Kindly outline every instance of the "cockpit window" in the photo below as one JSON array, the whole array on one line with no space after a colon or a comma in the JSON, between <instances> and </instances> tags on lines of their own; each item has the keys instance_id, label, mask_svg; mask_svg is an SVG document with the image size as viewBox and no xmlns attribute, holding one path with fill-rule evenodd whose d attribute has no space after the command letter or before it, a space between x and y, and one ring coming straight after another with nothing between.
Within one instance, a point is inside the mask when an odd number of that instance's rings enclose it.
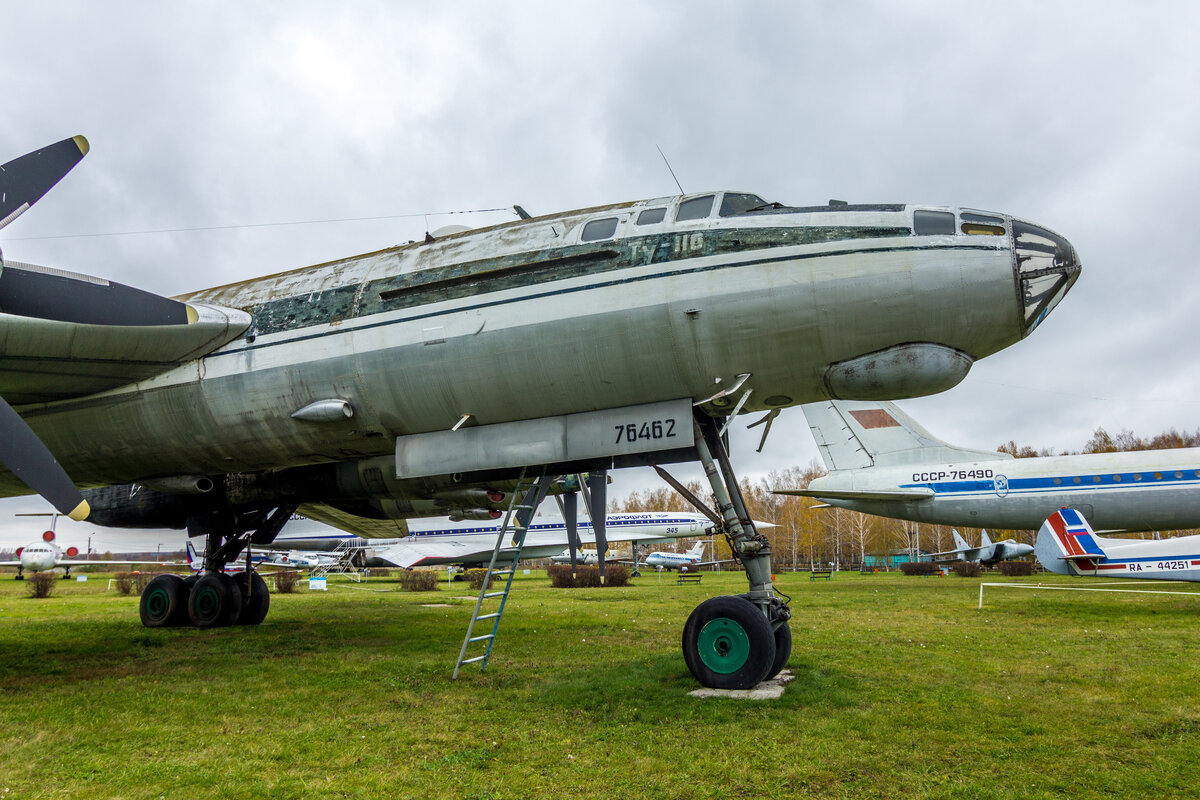
<instances>
[{"instance_id":1,"label":"cockpit window","mask_svg":"<svg viewBox=\"0 0 1200 800\"><path fill-rule=\"evenodd\" d=\"M923 210L914 210L913 217L914 234L919 235L928 235L955 234L955 215L950 212Z\"/></svg>"},{"instance_id":2,"label":"cockpit window","mask_svg":"<svg viewBox=\"0 0 1200 800\"><path fill-rule=\"evenodd\" d=\"M616 231L618 220L616 217L609 217L590 221L584 227L581 236L581 241L585 242L602 240L613 237Z\"/></svg>"},{"instance_id":3,"label":"cockpit window","mask_svg":"<svg viewBox=\"0 0 1200 800\"><path fill-rule=\"evenodd\" d=\"M713 195L707 195L699 197L693 198L680 203L676 217L676 221L682 221L707 218L711 212L715 196Z\"/></svg>"},{"instance_id":4,"label":"cockpit window","mask_svg":"<svg viewBox=\"0 0 1200 800\"><path fill-rule=\"evenodd\" d=\"M725 193L720 209L719 216L724 217L736 216L772 206L756 194L734 193Z\"/></svg>"},{"instance_id":5,"label":"cockpit window","mask_svg":"<svg viewBox=\"0 0 1200 800\"><path fill-rule=\"evenodd\" d=\"M636 225L647 225L660 223L664 220L666 212L666 207L658 208L643 210L636 219Z\"/></svg>"},{"instance_id":6,"label":"cockpit window","mask_svg":"<svg viewBox=\"0 0 1200 800\"><path fill-rule=\"evenodd\" d=\"M986 235L1003 236L1006 232L1004 219L996 216L964 211L960 213L961 230L964 234L973 235Z\"/></svg>"}]
</instances>

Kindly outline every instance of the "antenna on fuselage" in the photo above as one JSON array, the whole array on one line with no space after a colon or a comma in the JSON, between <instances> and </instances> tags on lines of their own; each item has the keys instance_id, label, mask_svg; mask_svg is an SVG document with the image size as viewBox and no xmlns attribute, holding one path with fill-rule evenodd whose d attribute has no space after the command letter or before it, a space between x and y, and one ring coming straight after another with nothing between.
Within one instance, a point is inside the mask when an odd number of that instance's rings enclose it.
<instances>
[{"instance_id":1,"label":"antenna on fuselage","mask_svg":"<svg viewBox=\"0 0 1200 800\"><path fill-rule=\"evenodd\" d=\"M680 194L685 194L685 193L668 160L661 148L656 143L656 148L660 154L679 190Z\"/></svg>"}]
</instances>

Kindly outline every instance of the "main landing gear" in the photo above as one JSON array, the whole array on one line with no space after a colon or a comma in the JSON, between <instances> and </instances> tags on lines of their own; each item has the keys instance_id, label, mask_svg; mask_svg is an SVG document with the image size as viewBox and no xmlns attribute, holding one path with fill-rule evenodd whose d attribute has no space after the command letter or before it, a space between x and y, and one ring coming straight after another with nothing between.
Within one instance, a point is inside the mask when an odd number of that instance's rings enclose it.
<instances>
[{"instance_id":1,"label":"main landing gear","mask_svg":"<svg viewBox=\"0 0 1200 800\"><path fill-rule=\"evenodd\" d=\"M250 543L269 544L295 510L290 507L281 507L268 514L258 514L239 517L229 514L189 522L189 532L198 531L208 537L202 573L185 578L170 573L153 578L142 593L139 610L142 624L147 627L178 627L190 625L205 628L260 624L267 617L270 601L269 589L260 575L251 569L248 556L244 571L231 574L223 571Z\"/></svg>"},{"instance_id":2,"label":"main landing gear","mask_svg":"<svg viewBox=\"0 0 1200 800\"><path fill-rule=\"evenodd\" d=\"M696 607L685 624L682 639L683 659L694 676L704 686L723 689L746 689L778 674L786 664L791 651L790 612L786 603L776 595L772 585L769 541L755 530L714 420L702 414L696 414L696 448L719 508L721 523L736 559L744 565L750 587L748 594L710 598ZM692 497L699 508L704 506Z\"/></svg>"}]
</instances>

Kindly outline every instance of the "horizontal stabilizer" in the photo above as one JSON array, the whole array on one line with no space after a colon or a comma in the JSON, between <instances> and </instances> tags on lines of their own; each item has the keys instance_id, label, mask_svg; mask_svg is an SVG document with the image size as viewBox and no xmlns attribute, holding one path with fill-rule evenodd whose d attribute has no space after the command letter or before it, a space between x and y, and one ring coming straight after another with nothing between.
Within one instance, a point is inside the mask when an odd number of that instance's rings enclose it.
<instances>
[{"instance_id":1,"label":"horizontal stabilizer","mask_svg":"<svg viewBox=\"0 0 1200 800\"><path fill-rule=\"evenodd\" d=\"M934 490L927 487L910 487L884 490L773 490L773 494L796 496L812 497L820 499L851 500L880 501L909 501L929 499L935 496Z\"/></svg>"}]
</instances>

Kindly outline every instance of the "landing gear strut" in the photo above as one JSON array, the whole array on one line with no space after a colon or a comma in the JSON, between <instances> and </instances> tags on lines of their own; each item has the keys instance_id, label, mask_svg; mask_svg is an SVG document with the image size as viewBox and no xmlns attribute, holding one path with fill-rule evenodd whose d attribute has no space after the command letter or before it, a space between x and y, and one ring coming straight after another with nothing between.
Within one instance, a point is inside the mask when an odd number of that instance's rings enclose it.
<instances>
[{"instance_id":1,"label":"landing gear strut","mask_svg":"<svg viewBox=\"0 0 1200 800\"><path fill-rule=\"evenodd\" d=\"M177 575L161 575L152 580L143 591L139 608L142 624L147 627L175 627L189 625L204 628L260 624L269 611L270 596L265 581L251 567L248 551L244 570L234 575L224 571L250 544L270 544L294 511L294 507L278 507L269 513L261 512L240 515L229 512L219 512L189 521L189 534L206 536L206 544L202 574L185 579Z\"/></svg>"},{"instance_id":2,"label":"landing gear strut","mask_svg":"<svg viewBox=\"0 0 1200 800\"><path fill-rule=\"evenodd\" d=\"M692 613L684 627L682 645L685 662L698 681L707 687L726 689L746 689L779 673L786 663L791 650L790 613L786 603L775 594L771 581L770 542L755 529L747 510L723 442L712 418L697 412L695 419L696 449L718 506L724 530L735 558L744 566L749 583L748 594L712 598L699 605Z\"/></svg>"}]
</instances>

